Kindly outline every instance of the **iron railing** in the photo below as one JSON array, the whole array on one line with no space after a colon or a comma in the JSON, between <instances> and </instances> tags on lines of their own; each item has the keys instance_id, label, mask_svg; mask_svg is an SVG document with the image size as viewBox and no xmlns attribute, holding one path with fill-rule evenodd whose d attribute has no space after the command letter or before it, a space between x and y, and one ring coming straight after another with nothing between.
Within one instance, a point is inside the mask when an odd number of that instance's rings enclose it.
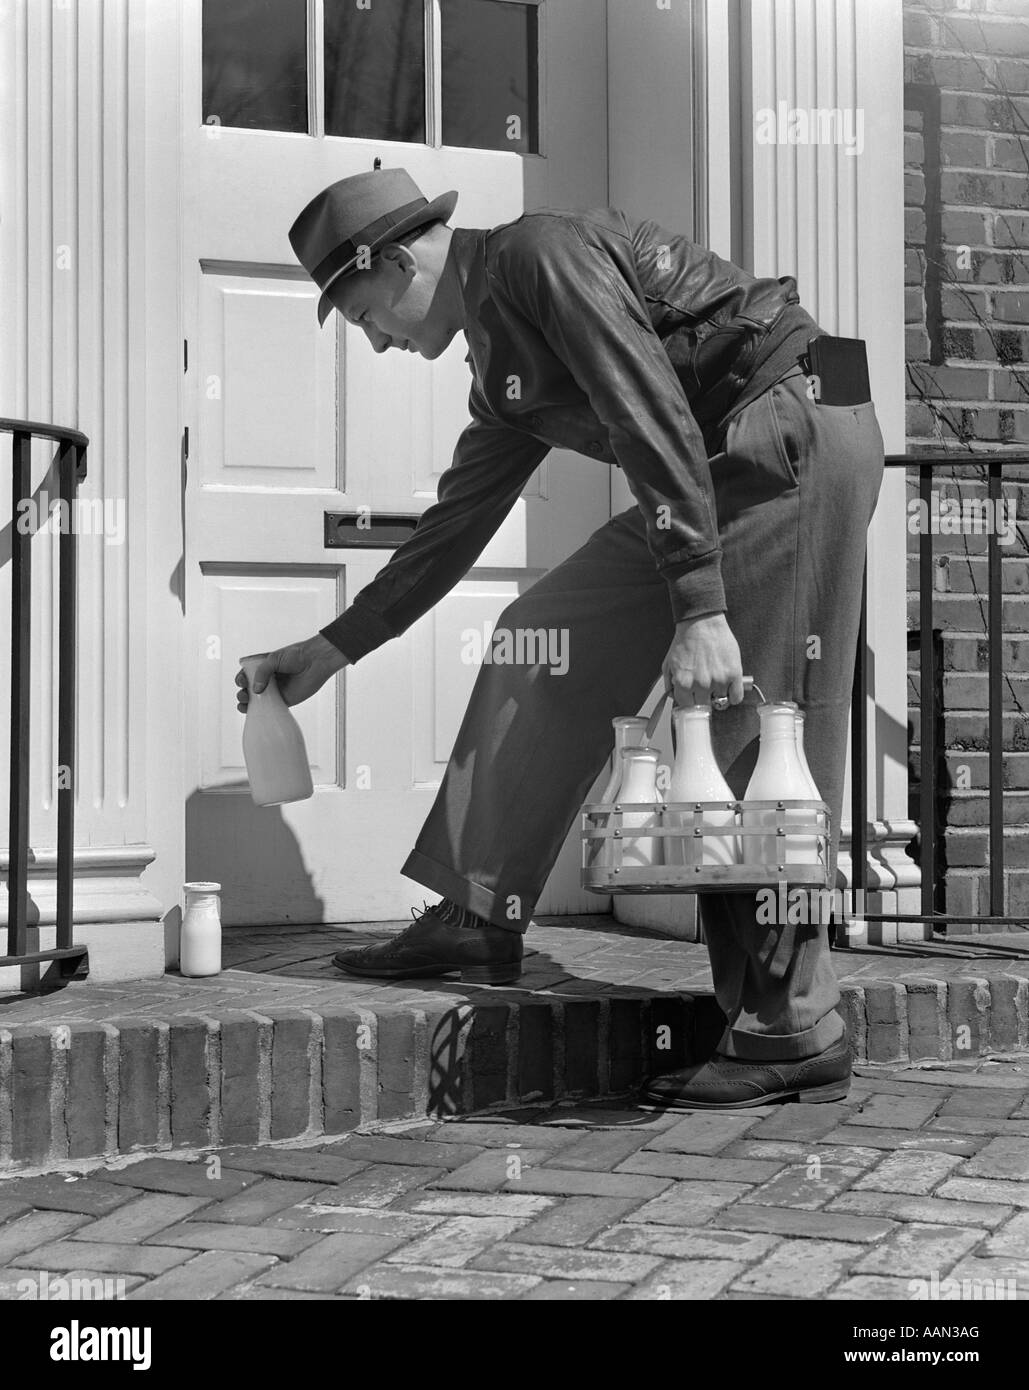
<instances>
[{"instance_id":1,"label":"iron railing","mask_svg":"<svg viewBox=\"0 0 1029 1390\"><path fill-rule=\"evenodd\" d=\"M996 526L987 526L987 577L989 836L990 913L981 916L936 911L938 726L936 705L938 674L937 646L933 623L933 541L931 529L920 528L918 548L919 585L920 721L920 773L919 796L921 892L921 913L882 913L858 912L854 915L870 921L922 922L945 928L950 922L1002 927L1026 924L1024 918L1005 916L1004 867L1002 636L1003 632L1002 565ZM866 605L867 585L863 583L861 616L853 691L851 731L852 743L852 889L864 895L867 888L867 745L867 644ZM1001 498L1001 475L1004 467L1029 466L1029 455L990 453L957 454L953 451L912 455L888 455L885 460L887 467L918 468L918 498L931 515L933 471L958 465L985 467L989 508L995 518Z\"/></svg>"},{"instance_id":2,"label":"iron railing","mask_svg":"<svg viewBox=\"0 0 1029 1390\"><path fill-rule=\"evenodd\" d=\"M76 531L73 523L61 526L58 547L59 577L58 642L58 748L56 904L56 946L45 950L28 950L29 779L30 729L31 543L33 529L20 525L26 503L31 502L31 446L33 438L56 441L61 512L71 522L78 485L86 476L87 437L77 430L26 421L0 419L0 432L12 434L13 515L11 533L11 698L7 956L0 956L0 967L51 962L38 985L43 990L56 988L88 973L88 947L73 944L73 925L76 672Z\"/></svg>"}]
</instances>

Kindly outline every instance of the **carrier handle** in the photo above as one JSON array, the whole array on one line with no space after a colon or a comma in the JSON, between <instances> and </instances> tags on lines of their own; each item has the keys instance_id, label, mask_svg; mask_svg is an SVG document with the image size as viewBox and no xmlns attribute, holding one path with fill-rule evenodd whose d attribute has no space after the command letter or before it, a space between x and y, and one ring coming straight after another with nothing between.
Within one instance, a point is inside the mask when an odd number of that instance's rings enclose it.
<instances>
[{"instance_id":1,"label":"carrier handle","mask_svg":"<svg viewBox=\"0 0 1029 1390\"><path fill-rule=\"evenodd\" d=\"M648 743L652 740L664 711L666 704L670 698L670 692L665 690L658 698L647 720L646 731L646 738ZM744 697L752 691L762 703L767 703L766 698L752 676L743 676L742 681L744 688ZM718 707L717 702L712 701L713 706ZM673 742L674 740L674 724L673 726Z\"/></svg>"}]
</instances>

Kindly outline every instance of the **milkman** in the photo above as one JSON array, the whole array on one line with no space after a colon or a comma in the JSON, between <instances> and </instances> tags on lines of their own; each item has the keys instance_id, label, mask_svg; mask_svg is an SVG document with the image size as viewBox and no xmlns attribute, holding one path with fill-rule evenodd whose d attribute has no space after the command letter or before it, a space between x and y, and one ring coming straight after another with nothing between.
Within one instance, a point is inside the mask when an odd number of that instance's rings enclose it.
<instances>
[{"instance_id":1,"label":"milkman","mask_svg":"<svg viewBox=\"0 0 1029 1390\"><path fill-rule=\"evenodd\" d=\"M317 635L270 653L254 682L259 690L273 671L288 705L307 699L343 667L364 662L439 602L472 567L550 448L571 449L623 471L635 501L508 606L499 629L567 632L568 663L561 675L545 663L483 663L434 805L402 870L440 897L389 943L338 952L334 964L350 976L394 981L458 973L465 983L510 984L520 977L524 933L562 843L611 751L611 718L640 709L659 675L678 703L715 700L725 711L713 721L717 756L735 796L742 796L757 755L757 720L742 703L744 666L772 700L794 700L807 713L805 743L813 777L832 814L831 868L835 864L866 537L883 473L883 442L872 401L809 388L807 346L823 332L800 304L794 278L757 278L674 231L620 210L536 211L491 229L451 225L457 192L427 200L402 168L344 177L305 206L289 233L296 256L320 289L319 322L335 311L363 330L375 352L402 351L433 361L463 332L472 376L467 424L432 504L378 575ZM715 1053L702 1064L648 1079L647 1101L690 1108L740 1109L777 1099L834 1100L847 1094L850 1060L825 922L759 923L754 893L724 893L700 897L716 998L728 1021ZM249 691L240 672L239 707L245 710Z\"/></svg>"}]
</instances>

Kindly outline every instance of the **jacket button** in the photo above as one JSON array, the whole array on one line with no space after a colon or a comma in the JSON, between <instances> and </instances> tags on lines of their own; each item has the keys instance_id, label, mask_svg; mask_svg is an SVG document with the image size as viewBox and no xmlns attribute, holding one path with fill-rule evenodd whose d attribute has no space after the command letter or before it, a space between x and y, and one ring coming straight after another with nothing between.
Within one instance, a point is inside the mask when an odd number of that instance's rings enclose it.
<instances>
[{"instance_id":1,"label":"jacket button","mask_svg":"<svg viewBox=\"0 0 1029 1390\"><path fill-rule=\"evenodd\" d=\"M600 440L589 440L587 446L588 452L595 455L600 455L603 451L604 446Z\"/></svg>"},{"instance_id":2,"label":"jacket button","mask_svg":"<svg viewBox=\"0 0 1029 1390\"><path fill-rule=\"evenodd\" d=\"M533 414L527 417L527 422L530 428L537 429L541 426L541 420L540 416L536 414Z\"/></svg>"}]
</instances>

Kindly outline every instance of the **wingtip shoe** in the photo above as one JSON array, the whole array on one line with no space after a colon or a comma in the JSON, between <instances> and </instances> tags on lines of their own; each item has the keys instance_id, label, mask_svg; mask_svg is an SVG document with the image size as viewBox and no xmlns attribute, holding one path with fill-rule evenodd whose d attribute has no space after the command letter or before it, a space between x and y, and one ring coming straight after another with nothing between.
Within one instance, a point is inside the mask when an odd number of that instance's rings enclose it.
<instances>
[{"instance_id":1,"label":"wingtip shoe","mask_svg":"<svg viewBox=\"0 0 1029 1390\"><path fill-rule=\"evenodd\" d=\"M349 975L394 980L435 977L460 972L461 982L468 984L503 985L517 981L522 971L522 935L474 917L474 926L465 924L470 915L445 900L419 914L413 910L414 920L410 926L389 941L382 944L337 952L333 958L333 964Z\"/></svg>"},{"instance_id":2,"label":"wingtip shoe","mask_svg":"<svg viewBox=\"0 0 1029 1390\"><path fill-rule=\"evenodd\" d=\"M815 1103L844 1100L848 1092L853 1068L847 1040L845 1035L821 1053L809 1058L769 1062L730 1057L717 1053L700 1065L649 1078L644 1084L641 1099L651 1104L670 1108L736 1110L758 1106L781 1100Z\"/></svg>"}]
</instances>

